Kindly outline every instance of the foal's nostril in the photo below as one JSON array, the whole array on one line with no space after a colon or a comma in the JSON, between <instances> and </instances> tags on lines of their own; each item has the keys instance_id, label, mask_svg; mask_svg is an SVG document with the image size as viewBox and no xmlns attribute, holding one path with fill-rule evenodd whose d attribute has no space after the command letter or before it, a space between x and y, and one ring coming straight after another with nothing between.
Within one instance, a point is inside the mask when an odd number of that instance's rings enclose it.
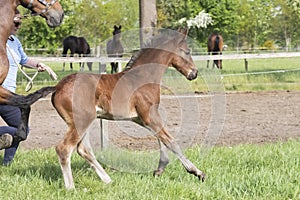
<instances>
[{"instance_id":1,"label":"foal's nostril","mask_svg":"<svg viewBox=\"0 0 300 200\"><path fill-rule=\"evenodd\" d=\"M188 74L187 78L188 80L192 80L196 78L197 78L197 76L198 70L196 69L192 69Z\"/></svg>"},{"instance_id":2,"label":"foal's nostril","mask_svg":"<svg viewBox=\"0 0 300 200\"><path fill-rule=\"evenodd\" d=\"M193 71L196 77L197 77L198 71L197 69L195 69L191 70Z\"/></svg>"}]
</instances>

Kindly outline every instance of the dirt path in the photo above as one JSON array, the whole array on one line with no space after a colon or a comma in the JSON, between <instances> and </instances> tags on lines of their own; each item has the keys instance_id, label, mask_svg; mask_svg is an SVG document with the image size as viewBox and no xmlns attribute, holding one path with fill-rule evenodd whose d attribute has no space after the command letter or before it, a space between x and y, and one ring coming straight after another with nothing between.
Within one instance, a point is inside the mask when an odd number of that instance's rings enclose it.
<instances>
[{"instance_id":1,"label":"dirt path","mask_svg":"<svg viewBox=\"0 0 300 200\"><path fill-rule=\"evenodd\" d=\"M257 143L270 142L292 138L300 138L300 91L287 92L285 91L277 91L273 92L233 93L226 94L226 105L223 106L226 112L224 114L220 111L213 113L214 105L212 96L206 95L201 95L191 98L184 97L180 98L163 97L160 110L165 122L166 127L172 134L176 136L180 144L184 146L189 146L196 143L201 143L205 140L220 145L234 145L242 143ZM61 118L59 117L48 98L39 101L32 106L30 121L30 125L31 131L28 139L21 144L21 149L27 149L48 148L53 147L62 139L67 127ZM156 140L150 132L137 126L131 122L108 122L107 129L109 130L108 139L111 144L123 147L136 149L157 147ZM99 120L96 120L90 131L93 138L93 144L100 145L99 128ZM214 131L208 132L218 126L223 127L222 132Z\"/></svg>"}]
</instances>

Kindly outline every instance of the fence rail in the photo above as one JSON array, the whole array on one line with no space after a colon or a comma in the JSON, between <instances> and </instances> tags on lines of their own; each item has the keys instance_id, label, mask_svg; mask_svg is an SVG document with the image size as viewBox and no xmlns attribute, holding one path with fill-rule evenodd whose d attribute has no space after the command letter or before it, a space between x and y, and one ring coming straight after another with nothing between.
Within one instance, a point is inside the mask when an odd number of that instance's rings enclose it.
<instances>
[{"instance_id":1,"label":"fence rail","mask_svg":"<svg viewBox=\"0 0 300 200\"><path fill-rule=\"evenodd\" d=\"M253 59L274 58L285 58L296 57L300 57L300 52L287 52L283 53L252 53L234 54L212 55L202 55L192 56L194 60L194 61L213 60L221 59L224 60L248 59ZM128 62L130 59L130 57L116 58L110 58L102 56L103 57L31 57L39 61L46 62L97 62L101 63L120 62Z\"/></svg>"}]
</instances>

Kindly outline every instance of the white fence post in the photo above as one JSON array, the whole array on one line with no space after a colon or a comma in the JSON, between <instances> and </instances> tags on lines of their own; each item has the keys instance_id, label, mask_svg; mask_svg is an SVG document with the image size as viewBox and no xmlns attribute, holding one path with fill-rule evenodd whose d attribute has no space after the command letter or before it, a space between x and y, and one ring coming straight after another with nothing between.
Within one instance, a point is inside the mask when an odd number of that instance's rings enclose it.
<instances>
[{"instance_id":1,"label":"white fence post","mask_svg":"<svg viewBox=\"0 0 300 200\"><path fill-rule=\"evenodd\" d=\"M120 62L118 62L118 72L121 72L122 70L122 63Z\"/></svg>"},{"instance_id":2,"label":"white fence post","mask_svg":"<svg viewBox=\"0 0 300 200\"><path fill-rule=\"evenodd\" d=\"M104 149L108 147L108 140L109 142L108 136L109 138L108 133L108 121L103 119L101 119L99 120L100 126L100 143L101 149Z\"/></svg>"},{"instance_id":3,"label":"white fence post","mask_svg":"<svg viewBox=\"0 0 300 200\"><path fill-rule=\"evenodd\" d=\"M101 57L101 46L97 46L96 49L96 58L99 58L100 62L99 63L99 73L102 74L106 74L106 63L101 62L100 55Z\"/></svg>"}]
</instances>

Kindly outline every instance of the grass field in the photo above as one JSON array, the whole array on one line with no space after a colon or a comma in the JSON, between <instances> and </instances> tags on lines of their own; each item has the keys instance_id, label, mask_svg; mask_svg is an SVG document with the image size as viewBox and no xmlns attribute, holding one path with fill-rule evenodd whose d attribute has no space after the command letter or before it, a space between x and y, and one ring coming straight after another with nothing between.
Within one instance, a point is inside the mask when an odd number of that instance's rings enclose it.
<instances>
[{"instance_id":1,"label":"grass field","mask_svg":"<svg viewBox=\"0 0 300 200\"><path fill-rule=\"evenodd\" d=\"M96 199L119 200L137 200L162 199L166 200L181 199L193 200L198 199L270 199L274 200L291 199L300 199L300 175L299 171L300 167L300 141L292 140L284 143L279 142L274 144L254 145L241 145L233 147L214 147L206 156L201 156L199 147L194 147L186 151L186 155L201 169L206 173L208 177L206 181L202 183L195 177L187 173L178 161L171 162L163 176L159 177L153 177L151 173L140 174L128 173L123 173L106 169L113 181L111 184L106 185L99 179L94 171L77 155L72 157L73 174L75 183L76 190L70 191L65 191L62 176L56 155L54 149L45 150L23 151L18 152L15 162L12 166L6 167L1 167L0 174L0 189L1 199L26 199L30 200L51 199L76 199L92 200Z\"/></svg>"}]
</instances>

